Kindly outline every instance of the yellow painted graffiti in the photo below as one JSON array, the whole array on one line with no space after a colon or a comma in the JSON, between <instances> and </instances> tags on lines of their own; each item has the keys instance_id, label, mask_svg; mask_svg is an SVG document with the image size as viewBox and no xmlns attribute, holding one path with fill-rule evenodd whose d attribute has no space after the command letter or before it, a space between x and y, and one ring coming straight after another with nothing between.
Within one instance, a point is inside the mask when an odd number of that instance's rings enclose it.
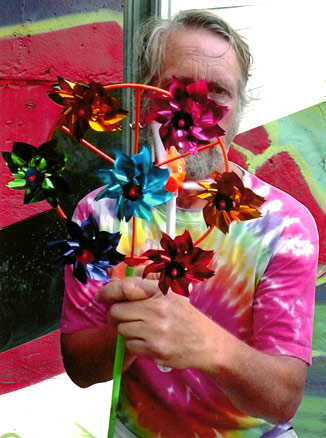
<instances>
[{"instance_id":1,"label":"yellow painted graffiti","mask_svg":"<svg viewBox=\"0 0 326 438\"><path fill-rule=\"evenodd\" d=\"M122 28L123 22L123 13L105 8L99 10L85 13L64 15L56 18L41 20L34 23L25 23L17 25L6 26L0 28L0 38L12 36L20 36L40 34L54 31L93 23L111 21L116 21Z\"/></svg>"}]
</instances>

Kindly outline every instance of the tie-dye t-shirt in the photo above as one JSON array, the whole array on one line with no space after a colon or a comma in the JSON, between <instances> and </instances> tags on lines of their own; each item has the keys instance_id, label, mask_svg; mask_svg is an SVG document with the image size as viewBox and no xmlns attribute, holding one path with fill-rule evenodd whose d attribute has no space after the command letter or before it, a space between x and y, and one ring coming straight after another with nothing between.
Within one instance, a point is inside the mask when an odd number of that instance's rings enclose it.
<instances>
[{"instance_id":1,"label":"tie-dye t-shirt","mask_svg":"<svg viewBox=\"0 0 326 438\"><path fill-rule=\"evenodd\" d=\"M215 270L216 275L205 282L194 285L190 298L191 303L227 330L254 348L267 353L294 356L310 364L314 300L314 292L318 247L316 225L307 209L287 194L267 184L248 172L244 172L243 184L266 199L260 210L262 214L260 218L243 222L233 222L227 235L216 229L199 245L205 250L215 249L215 256L209 267ZM263 420L250 417L238 411L215 382L205 373L195 369L178 369L163 373L151 359L139 356L130 368L124 373L120 398L119 417L128 429L140 437L181 438L256 438L274 426ZM66 289L61 324L61 332L68 333L106 324L106 308L92 298L101 284L89 281L87 287L76 281L69 266L66 270ZM126 254L130 253L131 221L127 224L113 218L114 200L105 199L95 202L95 191L80 201L73 219L80 224L91 212L102 230L111 232L122 231L122 236L118 250ZM158 248L162 230L165 231L165 206L153 210L153 221L137 220L137 247L140 252L149 248ZM200 211L177 209L176 235L181 234L186 228L196 241L207 229Z\"/></svg>"}]
</instances>

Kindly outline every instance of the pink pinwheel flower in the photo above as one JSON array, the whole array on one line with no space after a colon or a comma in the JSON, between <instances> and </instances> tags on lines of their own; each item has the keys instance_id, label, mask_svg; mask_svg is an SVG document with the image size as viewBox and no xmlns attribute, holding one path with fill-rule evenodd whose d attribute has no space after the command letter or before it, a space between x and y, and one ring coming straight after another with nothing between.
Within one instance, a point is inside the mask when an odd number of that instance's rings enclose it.
<instances>
[{"instance_id":1,"label":"pink pinwheel flower","mask_svg":"<svg viewBox=\"0 0 326 438\"><path fill-rule=\"evenodd\" d=\"M154 109L146 116L146 122L156 121L162 124L159 132L163 143L167 150L172 146L182 149L196 155L198 146L209 143L213 139L225 134L225 132L218 124L228 110L228 107L220 105L208 97L208 90L206 82L203 78L195 83L183 82L173 75L171 84L169 90L174 99L161 95L147 94L154 104Z\"/></svg>"}]
</instances>

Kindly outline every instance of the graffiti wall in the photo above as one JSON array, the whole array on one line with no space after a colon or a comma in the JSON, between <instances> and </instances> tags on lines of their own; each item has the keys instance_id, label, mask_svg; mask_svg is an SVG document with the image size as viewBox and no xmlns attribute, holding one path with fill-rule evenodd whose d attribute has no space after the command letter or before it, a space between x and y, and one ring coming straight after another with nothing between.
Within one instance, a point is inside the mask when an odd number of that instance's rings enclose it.
<instances>
[{"instance_id":1,"label":"graffiti wall","mask_svg":"<svg viewBox=\"0 0 326 438\"><path fill-rule=\"evenodd\" d=\"M0 101L0 152L11 152L14 142L24 142L37 147L46 141L52 125L62 108L49 99L47 93L59 76L72 81L81 81L87 84L93 80L105 84L122 82L123 33L123 1L111 0L14 0L0 3ZM0 238L1 242L0 267L0 352L0 394L6 394L30 386L64 372L61 358L59 338L57 328L63 294L62 273L54 274L49 265L48 254L44 252L48 242L59 237L64 231L53 209L47 201L23 205L24 192L6 187L13 178L0 154ZM84 150L73 150L74 144L68 144L74 157L67 172L71 185L82 193L94 183L88 167L98 167L98 163L91 153ZM0 433L14 432L15 428L6 429L1 414ZM103 135L93 141L104 142L109 150L111 145ZM120 144L118 137L113 135L113 142ZM70 199L70 210L76 199Z\"/></svg>"}]
</instances>

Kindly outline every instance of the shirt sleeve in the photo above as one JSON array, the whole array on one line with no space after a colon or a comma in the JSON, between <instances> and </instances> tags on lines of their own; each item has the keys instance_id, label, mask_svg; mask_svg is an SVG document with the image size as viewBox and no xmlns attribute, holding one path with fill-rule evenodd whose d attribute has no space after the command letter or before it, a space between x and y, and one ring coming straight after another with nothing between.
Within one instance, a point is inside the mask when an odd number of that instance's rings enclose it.
<instances>
[{"instance_id":1,"label":"shirt sleeve","mask_svg":"<svg viewBox=\"0 0 326 438\"><path fill-rule=\"evenodd\" d=\"M97 291L105 284L88 278L86 286L80 282L74 277L72 264L65 267L65 290L62 310L59 328L62 333L73 333L77 331L103 325L107 323L107 307L97 302L94 297ZM92 206L94 202L94 198L97 192L96 190L79 202L73 216L73 220L80 225L91 213L96 217L96 213L93 210Z\"/></svg>"},{"instance_id":2,"label":"shirt sleeve","mask_svg":"<svg viewBox=\"0 0 326 438\"><path fill-rule=\"evenodd\" d=\"M300 214L300 220L289 219L287 224L284 228L279 245L264 274L257 287L253 305L253 346L259 350L267 353L287 355L299 358L311 365L312 341L316 272L318 257L318 234L314 220L308 211L302 206L303 210Z\"/></svg>"}]
</instances>

